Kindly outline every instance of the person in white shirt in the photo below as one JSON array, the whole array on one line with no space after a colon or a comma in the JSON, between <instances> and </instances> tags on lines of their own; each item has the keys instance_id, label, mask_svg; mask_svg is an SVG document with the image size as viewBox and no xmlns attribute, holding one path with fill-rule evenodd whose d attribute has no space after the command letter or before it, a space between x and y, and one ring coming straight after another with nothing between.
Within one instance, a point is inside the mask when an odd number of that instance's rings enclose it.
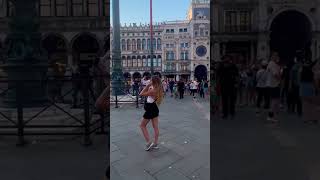
<instances>
[{"instance_id":1,"label":"person in white shirt","mask_svg":"<svg viewBox=\"0 0 320 180\"><path fill-rule=\"evenodd\" d=\"M197 88L198 84L195 80L193 81L192 82L190 85L192 93L193 98L195 98L195 93L197 93Z\"/></svg>"},{"instance_id":2,"label":"person in white shirt","mask_svg":"<svg viewBox=\"0 0 320 180\"><path fill-rule=\"evenodd\" d=\"M280 59L278 54L277 52L273 52L271 58L266 70L267 72L266 88L267 86L269 90L268 89L271 104L270 109L267 120L273 122L277 122L279 121L274 118L276 112L277 112L280 107L280 93L281 73L281 69L279 63L280 63Z\"/></svg>"},{"instance_id":3,"label":"person in white shirt","mask_svg":"<svg viewBox=\"0 0 320 180\"><path fill-rule=\"evenodd\" d=\"M265 60L264 59L261 63L261 69L257 72L256 77L257 86L256 84L257 98L257 105L256 103L257 109L257 113L260 113L260 109L262 100L264 101L264 107L265 109L269 107L269 105L267 93L267 83L266 85L267 79L267 73L266 68L267 70L268 62Z\"/></svg>"}]
</instances>

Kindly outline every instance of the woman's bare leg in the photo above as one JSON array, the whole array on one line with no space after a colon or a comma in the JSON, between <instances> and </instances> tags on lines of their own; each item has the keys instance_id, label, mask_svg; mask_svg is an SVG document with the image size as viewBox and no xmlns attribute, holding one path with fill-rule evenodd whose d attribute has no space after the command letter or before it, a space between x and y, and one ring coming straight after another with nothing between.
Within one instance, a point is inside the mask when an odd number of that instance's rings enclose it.
<instances>
[{"instance_id":1,"label":"woman's bare leg","mask_svg":"<svg viewBox=\"0 0 320 180\"><path fill-rule=\"evenodd\" d=\"M154 131L154 137L155 135L154 140L154 144L158 144L159 130L158 121L159 123L158 118L157 116L156 118L152 119L152 124Z\"/></svg>"},{"instance_id":2,"label":"woman's bare leg","mask_svg":"<svg viewBox=\"0 0 320 180\"><path fill-rule=\"evenodd\" d=\"M142 119L140 126L142 132L145 139L147 143L150 143L150 137L147 129L147 125L149 122L150 121L146 119Z\"/></svg>"}]
</instances>

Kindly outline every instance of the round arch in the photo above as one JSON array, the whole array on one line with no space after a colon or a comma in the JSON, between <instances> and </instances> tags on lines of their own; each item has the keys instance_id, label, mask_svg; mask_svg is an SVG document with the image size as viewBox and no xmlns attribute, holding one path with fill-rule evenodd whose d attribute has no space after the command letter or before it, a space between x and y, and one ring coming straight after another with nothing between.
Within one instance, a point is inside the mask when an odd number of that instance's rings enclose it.
<instances>
[{"instance_id":1,"label":"round arch","mask_svg":"<svg viewBox=\"0 0 320 180\"><path fill-rule=\"evenodd\" d=\"M125 72L123 75L126 80L130 80L131 78L131 74L129 72Z\"/></svg>"},{"instance_id":2,"label":"round arch","mask_svg":"<svg viewBox=\"0 0 320 180\"><path fill-rule=\"evenodd\" d=\"M273 22L276 17L282 13L286 12L287 11L295 11L300 13L304 15L308 18L310 23L311 23L311 30L314 31L316 30L316 25L315 21L310 14L302 9L301 9L297 7L284 7L286 8L282 8L278 10L278 11L274 13L269 17L267 21L266 29L268 32L271 28Z\"/></svg>"},{"instance_id":3,"label":"round arch","mask_svg":"<svg viewBox=\"0 0 320 180\"><path fill-rule=\"evenodd\" d=\"M70 49L74 50L73 49L74 45L77 40L79 40L79 38L83 37L87 37L91 39L94 39L96 42L98 46L98 50L99 49L97 53L100 53L101 51L101 46L102 48L101 42L100 42L98 37L96 37L98 36L90 32L82 32L77 34L71 39L70 44Z\"/></svg>"},{"instance_id":4,"label":"round arch","mask_svg":"<svg viewBox=\"0 0 320 180\"><path fill-rule=\"evenodd\" d=\"M48 57L49 65L55 65L56 63L60 64L67 65L68 61L67 55L68 49L68 43L67 39L63 36L55 33L49 33L43 36L42 37L42 42L41 40L42 46L42 48L45 50Z\"/></svg>"},{"instance_id":5,"label":"round arch","mask_svg":"<svg viewBox=\"0 0 320 180\"><path fill-rule=\"evenodd\" d=\"M276 17L274 17L271 23L270 28L270 50L273 51L279 52L280 58L282 62L289 65L292 64L294 58L300 50L306 59L312 59L311 45L312 39L312 20L304 13L300 11L293 10L285 10L278 13ZM294 19L294 21L291 20Z\"/></svg>"},{"instance_id":6,"label":"round arch","mask_svg":"<svg viewBox=\"0 0 320 180\"><path fill-rule=\"evenodd\" d=\"M159 76L157 77L162 78L162 76L160 72L155 72L154 75Z\"/></svg>"},{"instance_id":7,"label":"round arch","mask_svg":"<svg viewBox=\"0 0 320 180\"><path fill-rule=\"evenodd\" d=\"M71 42L71 46L73 57L73 61L79 61L80 56L79 58L80 53L90 53L95 54L98 56L99 56L101 51L101 47L99 43L99 41L95 35L91 33L80 33L73 38Z\"/></svg>"},{"instance_id":8,"label":"round arch","mask_svg":"<svg viewBox=\"0 0 320 180\"><path fill-rule=\"evenodd\" d=\"M132 76L134 80L138 80L136 79L140 80L142 76L141 77L141 73L137 72L134 72Z\"/></svg>"},{"instance_id":9,"label":"round arch","mask_svg":"<svg viewBox=\"0 0 320 180\"><path fill-rule=\"evenodd\" d=\"M198 65L197 67L196 65L194 72L194 76L198 81L201 80L207 80L207 74L208 76L207 67L204 65Z\"/></svg>"},{"instance_id":10,"label":"round arch","mask_svg":"<svg viewBox=\"0 0 320 180\"><path fill-rule=\"evenodd\" d=\"M149 77L151 77L151 73L149 72L144 72L142 76L145 77L151 78Z\"/></svg>"}]
</instances>

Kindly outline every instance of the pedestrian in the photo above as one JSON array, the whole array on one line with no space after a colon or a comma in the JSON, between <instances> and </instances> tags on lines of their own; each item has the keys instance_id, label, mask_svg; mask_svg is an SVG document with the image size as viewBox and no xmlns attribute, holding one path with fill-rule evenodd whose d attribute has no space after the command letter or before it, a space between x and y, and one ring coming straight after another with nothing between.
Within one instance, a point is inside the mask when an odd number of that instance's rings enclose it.
<instances>
[{"instance_id":1,"label":"pedestrian","mask_svg":"<svg viewBox=\"0 0 320 180\"><path fill-rule=\"evenodd\" d=\"M181 80L180 80L177 85L178 87L179 94L179 98L182 99L184 98L184 93L185 83Z\"/></svg>"},{"instance_id":2,"label":"pedestrian","mask_svg":"<svg viewBox=\"0 0 320 180\"><path fill-rule=\"evenodd\" d=\"M255 94L255 85L254 83L255 79L254 75L255 76L253 71L253 67L248 67L246 74L247 74L247 79L246 90L247 96L246 94L247 100L246 99L247 105L252 106L250 105L254 104L255 100L254 98Z\"/></svg>"},{"instance_id":3,"label":"pedestrian","mask_svg":"<svg viewBox=\"0 0 320 180\"><path fill-rule=\"evenodd\" d=\"M263 100L264 104L264 108L267 109L268 107L268 90L266 86L267 78L267 73L266 71L268 63L266 60L263 60L261 63L261 67L259 71L257 72L256 79L257 84L256 85L257 97L257 102L256 106L257 108L257 112L255 113L259 114L260 112L261 104Z\"/></svg>"},{"instance_id":4,"label":"pedestrian","mask_svg":"<svg viewBox=\"0 0 320 180\"><path fill-rule=\"evenodd\" d=\"M239 77L238 92L238 104L239 106L243 106L247 105L247 99L248 99L246 95L247 95L247 83L248 85L247 81L248 81L246 70L243 64L240 69L241 69L239 73Z\"/></svg>"},{"instance_id":5,"label":"pedestrian","mask_svg":"<svg viewBox=\"0 0 320 180\"><path fill-rule=\"evenodd\" d=\"M193 98L196 98L196 95L198 87L198 84L195 79L194 81L192 81L191 85L190 83L191 88L190 86L191 89Z\"/></svg>"},{"instance_id":6,"label":"pedestrian","mask_svg":"<svg viewBox=\"0 0 320 180\"><path fill-rule=\"evenodd\" d=\"M310 122L317 123L318 117L315 116L317 115L316 111L313 98L314 99L316 99L315 92L315 80L314 76L313 67L316 63L317 61L312 62L308 60L303 63L303 65L300 69L300 95L302 99L303 117L303 121L306 123Z\"/></svg>"},{"instance_id":7,"label":"pedestrian","mask_svg":"<svg viewBox=\"0 0 320 180\"><path fill-rule=\"evenodd\" d=\"M217 76L218 78L218 82L220 86L220 91L221 89L223 115L222 118L224 119L231 115L232 119L235 115L235 108L237 93L237 87L239 79L239 72L237 66L233 64L233 61L231 56L227 55L224 55L222 59L223 62L220 67L219 67Z\"/></svg>"},{"instance_id":8,"label":"pedestrian","mask_svg":"<svg viewBox=\"0 0 320 180\"><path fill-rule=\"evenodd\" d=\"M289 75L289 85L288 96L289 100L288 109L289 113L292 112L292 113L297 112L299 116L302 116L302 102L301 97L299 92L300 90L300 74L299 74L302 67L302 63L300 59L295 58L294 60L294 64L291 69Z\"/></svg>"},{"instance_id":9,"label":"pedestrian","mask_svg":"<svg viewBox=\"0 0 320 180\"><path fill-rule=\"evenodd\" d=\"M174 82L172 78L169 82L169 87L171 95L172 98L173 96L173 90L175 82Z\"/></svg>"},{"instance_id":10,"label":"pedestrian","mask_svg":"<svg viewBox=\"0 0 320 180\"><path fill-rule=\"evenodd\" d=\"M163 90L164 92L164 97L166 95L167 89L167 84L166 80L163 80L162 83Z\"/></svg>"},{"instance_id":11,"label":"pedestrian","mask_svg":"<svg viewBox=\"0 0 320 180\"><path fill-rule=\"evenodd\" d=\"M199 86L198 84L200 98L205 98L204 91L204 80L202 80L199 84Z\"/></svg>"},{"instance_id":12,"label":"pedestrian","mask_svg":"<svg viewBox=\"0 0 320 180\"><path fill-rule=\"evenodd\" d=\"M267 121L269 121L273 123L276 123L280 121L276 119L275 118L275 114L278 113L278 109L280 108L280 91L281 73L281 69L279 63L280 63L280 59L278 54L277 52L273 52L271 58L271 59L267 67L268 78L267 79L267 85L270 97L270 109L268 115Z\"/></svg>"},{"instance_id":13,"label":"pedestrian","mask_svg":"<svg viewBox=\"0 0 320 180\"><path fill-rule=\"evenodd\" d=\"M209 83L207 79L205 82L204 80L203 90L204 88L204 94L207 95L208 95Z\"/></svg>"},{"instance_id":14,"label":"pedestrian","mask_svg":"<svg viewBox=\"0 0 320 180\"><path fill-rule=\"evenodd\" d=\"M140 126L141 129L144 137L146 141L146 145L145 150L148 151L151 149L158 149L159 125L158 127L159 121L159 110L158 106L161 104L163 97L163 91L161 81L159 77L152 77L151 82L141 91L140 96L144 96L147 97L147 101L144 106L145 112L142 120ZM154 140L153 142L150 140L149 133L148 134L147 126L150 121L151 120L154 131Z\"/></svg>"}]
</instances>

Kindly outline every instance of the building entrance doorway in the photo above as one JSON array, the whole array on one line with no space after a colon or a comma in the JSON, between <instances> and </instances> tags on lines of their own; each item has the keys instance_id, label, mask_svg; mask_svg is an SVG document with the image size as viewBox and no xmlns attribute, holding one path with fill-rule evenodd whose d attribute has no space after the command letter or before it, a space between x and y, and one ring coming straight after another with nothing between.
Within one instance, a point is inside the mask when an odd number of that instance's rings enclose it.
<instances>
[{"instance_id":1,"label":"building entrance doorway","mask_svg":"<svg viewBox=\"0 0 320 180\"><path fill-rule=\"evenodd\" d=\"M305 59L310 60L312 59L311 44L312 35L311 32L311 23L306 15L300 12L293 10L289 10L281 13L274 19L271 25L270 44L270 51L277 51L280 56L282 64L291 64L294 58L298 55Z\"/></svg>"}]
</instances>

